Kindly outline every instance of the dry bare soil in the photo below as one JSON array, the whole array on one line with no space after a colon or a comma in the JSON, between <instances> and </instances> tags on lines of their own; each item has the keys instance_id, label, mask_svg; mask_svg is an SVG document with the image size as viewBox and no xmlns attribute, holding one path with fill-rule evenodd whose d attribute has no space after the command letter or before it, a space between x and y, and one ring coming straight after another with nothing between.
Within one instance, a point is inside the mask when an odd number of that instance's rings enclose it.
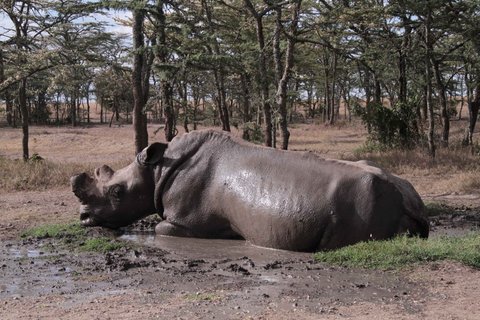
<instances>
[{"instance_id":1,"label":"dry bare soil","mask_svg":"<svg viewBox=\"0 0 480 320\"><path fill-rule=\"evenodd\" d=\"M136 242L136 247L105 253L96 253L73 250L69 252L52 239L20 238L22 231L37 225L76 221L78 204L68 185L37 191L12 191L0 193L0 319L302 319L480 319L480 271L452 262L431 263L399 270L377 271L336 267L315 262L310 254L289 252L257 248L240 241L162 238L132 232L121 239ZM57 163L87 163L93 167L104 163L117 165L124 164L133 159L132 128L128 125L112 127L96 126L79 128L33 127L31 131L31 152ZM396 172L412 181L425 200L441 202L459 207L457 216L439 216L433 222L433 234L462 232L478 224L479 194L471 190L467 193L452 189L454 179L449 172L410 170L406 168ZM360 126L326 127L322 125L300 125L292 129L291 150L313 150L327 157L350 157L353 150L364 142L365 134ZM20 129L0 128L0 157L21 158L21 133ZM150 126L150 141L161 141L161 133L154 135L155 126ZM93 228L91 234L105 234L105 230Z\"/></svg>"}]
</instances>

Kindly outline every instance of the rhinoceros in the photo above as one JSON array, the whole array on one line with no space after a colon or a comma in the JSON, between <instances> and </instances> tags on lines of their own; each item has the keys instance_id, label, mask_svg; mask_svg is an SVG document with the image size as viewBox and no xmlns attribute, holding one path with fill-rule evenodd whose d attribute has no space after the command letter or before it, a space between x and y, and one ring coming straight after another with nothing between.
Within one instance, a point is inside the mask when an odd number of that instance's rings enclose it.
<instances>
[{"instance_id":1,"label":"rhinoceros","mask_svg":"<svg viewBox=\"0 0 480 320\"><path fill-rule=\"evenodd\" d=\"M80 221L85 226L123 227L151 214L159 214L163 220L154 228L157 235L212 238L243 238L255 245L266 247L297 251L315 251L332 249L372 239L385 239L404 233L414 236L428 237L429 225L422 200L410 183L366 161L355 162L325 159L311 152L284 151L255 145L236 139L232 135L211 130L191 132L175 138L169 144L153 143L140 152L129 166L115 171L105 165L94 170L94 177L84 173L71 177L72 192L80 199Z\"/></svg>"}]
</instances>

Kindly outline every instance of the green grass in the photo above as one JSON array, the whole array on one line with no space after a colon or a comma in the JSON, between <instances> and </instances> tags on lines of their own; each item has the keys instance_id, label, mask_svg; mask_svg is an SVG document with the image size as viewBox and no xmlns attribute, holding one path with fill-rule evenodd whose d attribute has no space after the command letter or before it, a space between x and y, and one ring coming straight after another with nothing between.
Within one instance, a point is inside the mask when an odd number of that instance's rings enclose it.
<instances>
[{"instance_id":1,"label":"green grass","mask_svg":"<svg viewBox=\"0 0 480 320\"><path fill-rule=\"evenodd\" d=\"M333 251L321 252L316 253L314 256L317 261L349 267L356 267L374 269L399 269L413 264L445 260L450 260L457 261L476 268L480 268L480 233L473 233L462 237L445 237L430 239L399 237L389 240L364 242L338 249Z\"/></svg>"},{"instance_id":2,"label":"green grass","mask_svg":"<svg viewBox=\"0 0 480 320\"><path fill-rule=\"evenodd\" d=\"M107 237L102 237L98 238L93 238L87 239L84 243L80 245L80 250L84 251L105 253L110 251L114 251L122 248L126 246L126 244L118 241L113 240Z\"/></svg>"},{"instance_id":3,"label":"green grass","mask_svg":"<svg viewBox=\"0 0 480 320\"><path fill-rule=\"evenodd\" d=\"M25 231L21 234L21 238L30 238L28 237L43 239L47 238L59 240L61 244L67 246L67 248L75 250L76 249L83 251L104 253L110 251L114 251L127 246L129 244L103 236L92 237L88 235L87 229L83 227L78 223L70 223L68 224L58 224L44 225L32 228Z\"/></svg>"}]
</instances>

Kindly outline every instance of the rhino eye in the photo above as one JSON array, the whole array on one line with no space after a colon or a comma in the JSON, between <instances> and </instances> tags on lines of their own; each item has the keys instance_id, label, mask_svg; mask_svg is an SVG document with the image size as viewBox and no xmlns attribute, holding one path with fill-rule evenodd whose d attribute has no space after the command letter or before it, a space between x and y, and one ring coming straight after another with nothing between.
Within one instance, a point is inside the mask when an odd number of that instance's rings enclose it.
<instances>
[{"instance_id":1,"label":"rhino eye","mask_svg":"<svg viewBox=\"0 0 480 320\"><path fill-rule=\"evenodd\" d=\"M115 199L121 199L119 198L123 195L124 189L122 185L117 184L110 187L109 188L107 192L108 196Z\"/></svg>"}]
</instances>

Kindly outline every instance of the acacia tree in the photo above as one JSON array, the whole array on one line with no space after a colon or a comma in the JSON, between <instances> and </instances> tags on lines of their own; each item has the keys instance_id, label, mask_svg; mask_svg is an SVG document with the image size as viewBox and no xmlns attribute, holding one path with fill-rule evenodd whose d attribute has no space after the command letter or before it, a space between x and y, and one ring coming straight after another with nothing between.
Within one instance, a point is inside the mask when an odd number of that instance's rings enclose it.
<instances>
[{"instance_id":1,"label":"acacia tree","mask_svg":"<svg viewBox=\"0 0 480 320\"><path fill-rule=\"evenodd\" d=\"M6 40L2 43L3 51L4 71L0 85L0 93L7 91L7 96L15 90L16 100L21 112L23 137L22 141L23 159L29 160L29 107L27 103L27 90L29 81L34 81L33 76L42 71L69 64L78 56L89 55L97 49L90 41L77 41L74 46L68 46L60 41L62 32L73 26L79 27L75 33L77 35L84 35L87 31L80 26L86 26L79 19L97 10L98 5L75 0L66 0L59 2L42 1L38 2L28 1L4 1L0 3L0 16L8 18L12 27L5 34Z\"/></svg>"}]
</instances>

